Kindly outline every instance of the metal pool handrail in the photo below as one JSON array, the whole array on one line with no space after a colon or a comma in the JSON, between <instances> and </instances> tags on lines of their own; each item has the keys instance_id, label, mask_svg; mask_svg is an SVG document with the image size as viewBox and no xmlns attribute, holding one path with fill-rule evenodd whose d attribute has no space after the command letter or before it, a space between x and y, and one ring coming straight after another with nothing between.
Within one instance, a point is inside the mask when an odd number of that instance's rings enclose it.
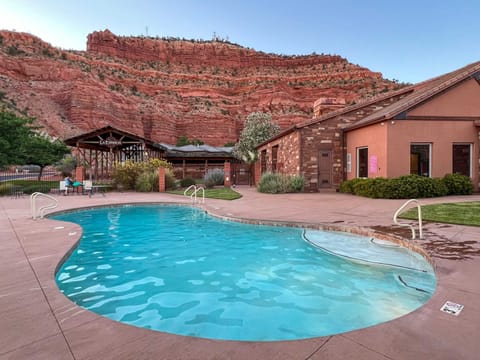
<instances>
[{"instance_id":1,"label":"metal pool handrail","mask_svg":"<svg viewBox=\"0 0 480 360\"><path fill-rule=\"evenodd\" d=\"M35 192L31 194L30 199L30 203L32 218L36 219L37 215L36 206L36 201L37 197L44 197L53 201L53 203L51 203L41 206L38 210L40 218L43 218L45 210L46 211L47 210L56 208L58 205L58 200L55 198L49 195L39 192Z\"/></svg>"},{"instance_id":2,"label":"metal pool handrail","mask_svg":"<svg viewBox=\"0 0 480 360\"><path fill-rule=\"evenodd\" d=\"M197 192L202 191L202 203L206 202L205 201L205 193L204 188L200 186L198 187L195 185L191 185L184 191L184 195L187 196L191 196L190 197L192 201L192 204L196 204L197 202ZM190 189L194 189L193 190L192 194L188 195L187 194L187 193Z\"/></svg>"},{"instance_id":3,"label":"metal pool handrail","mask_svg":"<svg viewBox=\"0 0 480 360\"><path fill-rule=\"evenodd\" d=\"M412 239L413 241L416 237L415 230L413 225L405 223L399 223L397 219L397 217L404 208L411 203L414 202L416 203L418 211L419 233L419 238L421 239L425 238L423 236L422 219L421 206L419 201L415 199L411 199L407 201L395 212L393 219L394 223L400 226L410 227L412 232Z\"/></svg>"}]
</instances>

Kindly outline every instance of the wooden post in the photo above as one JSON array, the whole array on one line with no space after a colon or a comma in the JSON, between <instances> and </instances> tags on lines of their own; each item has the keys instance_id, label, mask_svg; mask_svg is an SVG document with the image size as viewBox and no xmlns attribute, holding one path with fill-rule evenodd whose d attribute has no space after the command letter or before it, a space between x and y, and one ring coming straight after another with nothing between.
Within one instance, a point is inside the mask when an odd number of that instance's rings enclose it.
<instances>
[{"instance_id":1,"label":"wooden post","mask_svg":"<svg viewBox=\"0 0 480 360\"><path fill-rule=\"evenodd\" d=\"M261 161L256 161L251 168L253 172L253 179L254 179L253 184L255 187L259 183L261 175L262 175L261 170Z\"/></svg>"}]
</instances>

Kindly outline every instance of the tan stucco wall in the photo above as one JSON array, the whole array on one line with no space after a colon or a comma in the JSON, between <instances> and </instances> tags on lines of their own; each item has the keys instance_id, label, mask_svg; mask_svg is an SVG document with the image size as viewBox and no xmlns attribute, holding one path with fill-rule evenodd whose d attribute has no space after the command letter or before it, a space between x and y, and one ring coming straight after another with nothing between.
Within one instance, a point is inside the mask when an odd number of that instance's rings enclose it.
<instances>
[{"instance_id":1,"label":"tan stucco wall","mask_svg":"<svg viewBox=\"0 0 480 360\"><path fill-rule=\"evenodd\" d=\"M388 177L387 164L388 154L386 141L388 125L385 123L382 124L376 124L355 130L347 133L346 144L347 142L347 153L351 154L351 171L346 173L348 180L356 178L357 172L357 148L362 147L368 147L369 163L369 170L368 177ZM377 161L377 165L374 170L371 166L373 158L371 157L376 157Z\"/></svg>"},{"instance_id":2,"label":"tan stucco wall","mask_svg":"<svg viewBox=\"0 0 480 360\"><path fill-rule=\"evenodd\" d=\"M478 161L479 147L478 130L474 125L473 121L421 120L395 120L393 121L386 121L382 124L376 124L348 132L346 139L348 152L352 154L352 171L346 175L348 179L356 178L356 148L362 146L368 146L369 152L369 158L373 155L378 155L378 170L376 174L369 171L369 177L395 177L410 174L410 143L432 143L431 168L431 177L441 177L452 172L452 144L457 143L468 143L473 144L472 153L472 179L474 184L478 184Z\"/></svg>"},{"instance_id":3,"label":"tan stucco wall","mask_svg":"<svg viewBox=\"0 0 480 360\"><path fill-rule=\"evenodd\" d=\"M480 117L480 106L479 102L480 96L480 87L476 80L472 79L469 79L455 86L444 93L439 94L427 102L407 112L409 117L458 117L456 118L473 116Z\"/></svg>"}]
</instances>

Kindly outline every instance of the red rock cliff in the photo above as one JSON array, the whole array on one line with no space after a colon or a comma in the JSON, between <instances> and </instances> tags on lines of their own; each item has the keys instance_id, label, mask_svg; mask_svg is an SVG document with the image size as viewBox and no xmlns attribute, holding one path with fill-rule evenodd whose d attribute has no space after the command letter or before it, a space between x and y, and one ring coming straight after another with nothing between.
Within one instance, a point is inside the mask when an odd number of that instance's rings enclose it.
<instances>
[{"instance_id":1,"label":"red rock cliff","mask_svg":"<svg viewBox=\"0 0 480 360\"><path fill-rule=\"evenodd\" d=\"M314 101L321 97L329 98L333 97L344 98L347 103L391 89L398 85L382 78L380 74L350 63L341 57L328 55L284 56L263 53L221 41L195 41L114 36L109 30L89 34L86 52L66 51L56 48L29 34L0 31L0 99L7 107L35 117L51 135L68 137L109 124L160 142L175 143L180 136L200 139L211 145L221 145L237 139L248 114L254 111L268 112L284 128L311 118Z\"/></svg>"}]
</instances>

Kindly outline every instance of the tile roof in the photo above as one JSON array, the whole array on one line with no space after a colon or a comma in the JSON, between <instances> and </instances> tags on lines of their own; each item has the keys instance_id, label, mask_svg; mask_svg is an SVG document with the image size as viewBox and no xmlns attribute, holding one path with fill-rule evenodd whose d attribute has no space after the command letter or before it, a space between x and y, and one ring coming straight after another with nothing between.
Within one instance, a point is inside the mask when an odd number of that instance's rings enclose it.
<instances>
[{"instance_id":1,"label":"tile roof","mask_svg":"<svg viewBox=\"0 0 480 360\"><path fill-rule=\"evenodd\" d=\"M479 72L480 72L480 62L476 62L454 71L425 81L414 85L411 87L412 93L406 96L393 104L383 108L360 120L346 127L345 130L350 130L368 125L377 122L392 118L420 104L447 89L472 76Z\"/></svg>"},{"instance_id":2,"label":"tile roof","mask_svg":"<svg viewBox=\"0 0 480 360\"><path fill-rule=\"evenodd\" d=\"M286 129L274 137L259 145L259 146L278 138L298 129L314 124L325 121L374 104L399 95L406 94L403 98L388 106L382 108L344 128L349 130L361 127L393 117L417 105L448 88L473 75L480 71L480 62L475 62L464 67L446 74L394 91L386 93L341 109L330 112L321 117L309 120Z\"/></svg>"}]
</instances>

